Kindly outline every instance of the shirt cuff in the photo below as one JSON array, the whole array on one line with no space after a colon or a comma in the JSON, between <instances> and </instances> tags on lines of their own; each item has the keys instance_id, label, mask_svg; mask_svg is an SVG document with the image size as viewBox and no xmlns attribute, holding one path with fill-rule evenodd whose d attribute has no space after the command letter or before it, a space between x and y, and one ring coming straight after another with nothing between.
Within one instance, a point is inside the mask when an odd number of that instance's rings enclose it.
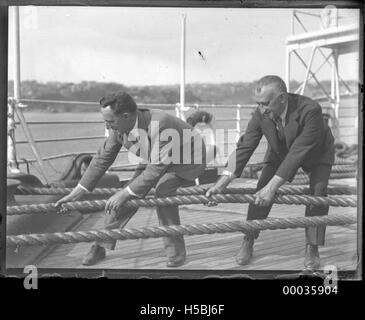
<instances>
[{"instance_id":1,"label":"shirt cuff","mask_svg":"<svg viewBox=\"0 0 365 320\"><path fill-rule=\"evenodd\" d=\"M130 188L128 185L126 188L125 188L130 195L137 197L140 197L134 193Z\"/></svg>"},{"instance_id":2,"label":"shirt cuff","mask_svg":"<svg viewBox=\"0 0 365 320\"><path fill-rule=\"evenodd\" d=\"M77 186L88 192L92 192L90 191L85 187L79 183Z\"/></svg>"},{"instance_id":3,"label":"shirt cuff","mask_svg":"<svg viewBox=\"0 0 365 320\"><path fill-rule=\"evenodd\" d=\"M227 170L223 170L223 173L222 171L221 175L226 176L232 176L233 174L233 173Z\"/></svg>"}]
</instances>

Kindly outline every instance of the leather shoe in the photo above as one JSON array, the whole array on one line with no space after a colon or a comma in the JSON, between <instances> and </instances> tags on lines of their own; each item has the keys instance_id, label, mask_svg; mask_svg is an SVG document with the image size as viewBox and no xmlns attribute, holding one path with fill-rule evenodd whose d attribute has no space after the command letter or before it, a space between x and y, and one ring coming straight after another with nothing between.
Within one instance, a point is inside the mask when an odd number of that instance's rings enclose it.
<instances>
[{"instance_id":1,"label":"leather shoe","mask_svg":"<svg viewBox=\"0 0 365 320\"><path fill-rule=\"evenodd\" d=\"M240 265L247 265L250 261L252 257L253 253L254 238L252 237L246 236L245 235L241 246L236 256L236 262Z\"/></svg>"},{"instance_id":2,"label":"leather shoe","mask_svg":"<svg viewBox=\"0 0 365 320\"><path fill-rule=\"evenodd\" d=\"M316 245L307 244L306 247L304 263L305 268L308 269L314 270L319 268L320 266L320 259L318 250L318 246Z\"/></svg>"},{"instance_id":3,"label":"leather shoe","mask_svg":"<svg viewBox=\"0 0 365 320\"><path fill-rule=\"evenodd\" d=\"M168 259L167 264L166 262L167 267L178 267L184 264L186 259L186 256L181 256L177 258L172 258Z\"/></svg>"},{"instance_id":4,"label":"leather shoe","mask_svg":"<svg viewBox=\"0 0 365 320\"><path fill-rule=\"evenodd\" d=\"M106 256L106 251L104 247L94 244L90 249L90 250L85 257L82 262L83 265L88 266L93 265L104 259Z\"/></svg>"}]
</instances>

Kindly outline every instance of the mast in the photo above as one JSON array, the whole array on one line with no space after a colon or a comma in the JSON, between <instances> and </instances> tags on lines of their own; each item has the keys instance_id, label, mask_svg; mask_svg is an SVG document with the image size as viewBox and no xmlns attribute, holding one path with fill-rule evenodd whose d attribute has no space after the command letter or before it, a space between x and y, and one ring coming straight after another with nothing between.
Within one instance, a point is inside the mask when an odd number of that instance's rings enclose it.
<instances>
[{"instance_id":1,"label":"mast","mask_svg":"<svg viewBox=\"0 0 365 320\"><path fill-rule=\"evenodd\" d=\"M25 135L29 143L35 157L40 167L40 172L46 183L48 184L48 179L47 177L44 163L38 150L36 144L23 114L21 107L25 107L19 101L21 97L21 85L20 62L20 35L19 12L19 7L15 5L14 10L14 73L14 96L13 109L17 115ZM15 151L15 140L13 140L14 146L14 153Z\"/></svg>"},{"instance_id":2,"label":"mast","mask_svg":"<svg viewBox=\"0 0 365 320\"><path fill-rule=\"evenodd\" d=\"M184 113L185 107L185 58L186 52L185 48L186 40L185 42L186 34L186 14L184 13L182 14L181 25L181 44L180 65L180 99L179 112L179 116L182 120L186 121Z\"/></svg>"},{"instance_id":3,"label":"mast","mask_svg":"<svg viewBox=\"0 0 365 320\"><path fill-rule=\"evenodd\" d=\"M8 137L7 141L8 157L8 162L9 168L12 173L18 173L20 172L16 156L15 130L15 105L14 101L8 101ZM19 36L19 8L14 6L13 11L13 16L14 40L13 53L15 58L13 74L14 79L13 84L14 96L14 100L19 99L20 95L20 91L19 82L15 79L20 79L20 72L19 63L20 59Z\"/></svg>"}]
</instances>

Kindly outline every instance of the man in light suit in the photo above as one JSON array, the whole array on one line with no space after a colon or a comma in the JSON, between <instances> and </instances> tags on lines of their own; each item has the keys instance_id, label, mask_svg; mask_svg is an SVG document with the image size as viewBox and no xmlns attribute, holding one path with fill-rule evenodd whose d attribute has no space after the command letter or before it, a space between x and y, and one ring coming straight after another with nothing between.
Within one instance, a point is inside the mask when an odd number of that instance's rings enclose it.
<instances>
[{"instance_id":1,"label":"man in light suit","mask_svg":"<svg viewBox=\"0 0 365 320\"><path fill-rule=\"evenodd\" d=\"M235 151L230 155L226 169L216 184L207 191L207 196L220 192L235 178L240 177L245 166L261 140L262 136L266 137L268 146L264 161L265 165L258 182L255 203L248 206L247 220L260 219L265 219L271 210L273 199L278 188L287 181L291 181L300 167L309 174L310 184L310 195L325 196L331 169L334 161L334 139L330 129L323 118L320 105L306 96L288 93L284 81L276 76L265 76L258 81L255 96L258 106L249 122L245 133L239 140ZM324 245L325 235L325 227L311 227L305 229L306 241L306 250L304 264L307 269L317 269L320 264L318 245ZM244 265L249 263L253 253L254 240L258 237L259 232L244 235L244 240L236 258L237 264ZM306 206L305 216L313 216L328 215L329 206ZM216 205L213 200L207 205Z\"/></svg>"},{"instance_id":2,"label":"man in light suit","mask_svg":"<svg viewBox=\"0 0 365 320\"><path fill-rule=\"evenodd\" d=\"M205 145L199 135L193 131L191 126L180 119L158 110L139 109L133 99L126 93L104 97L100 101L102 115L110 134L91 162L76 188L67 196L57 202L56 206L61 207L62 203L79 199L82 195L94 189L98 181L112 164L117 156L122 146L143 159L147 165L142 169L137 170L127 186L107 200L105 211L105 229L123 228L139 208L126 208L122 205L128 200L134 198L143 198L155 186L155 197L164 197L176 195L176 188L185 186L194 185L194 180L204 172L205 166ZM163 239L168 260L167 267L178 267L185 262L186 254L183 236L170 236ZM93 245L83 261L83 265L93 265L105 258L106 254L105 248L113 250L116 244L116 240L111 242L97 242ZM165 207L157 207L158 218L161 225L180 225L178 206L167 206Z\"/></svg>"}]
</instances>

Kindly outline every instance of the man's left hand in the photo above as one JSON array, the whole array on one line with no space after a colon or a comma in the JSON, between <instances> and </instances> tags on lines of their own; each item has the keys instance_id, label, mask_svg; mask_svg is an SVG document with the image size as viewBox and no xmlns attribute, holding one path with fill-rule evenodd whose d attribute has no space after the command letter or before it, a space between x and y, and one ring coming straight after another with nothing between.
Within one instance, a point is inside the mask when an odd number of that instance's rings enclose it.
<instances>
[{"instance_id":1,"label":"man's left hand","mask_svg":"<svg viewBox=\"0 0 365 320\"><path fill-rule=\"evenodd\" d=\"M267 186L256 192L255 197L256 195L255 204L261 207L267 206L271 205L274 199L276 192L276 190L270 187Z\"/></svg>"},{"instance_id":2,"label":"man's left hand","mask_svg":"<svg viewBox=\"0 0 365 320\"><path fill-rule=\"evenodd\" d=\"M118 210L122 207L125 202L130 198L130 194L128 193L126 189L124 189L116 193L111 197L108 199L105 208L105 212L108 214L113 210L117 211Z\"/></svg>"}]
</instances>

